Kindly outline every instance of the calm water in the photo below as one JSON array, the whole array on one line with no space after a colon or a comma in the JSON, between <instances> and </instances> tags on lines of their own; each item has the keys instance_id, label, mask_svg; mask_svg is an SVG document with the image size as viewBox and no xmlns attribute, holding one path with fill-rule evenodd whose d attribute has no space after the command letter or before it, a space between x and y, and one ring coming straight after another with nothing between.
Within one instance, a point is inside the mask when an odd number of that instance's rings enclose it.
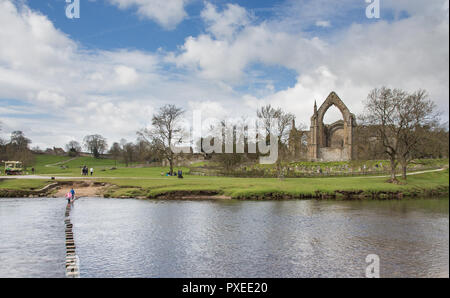
<instances>
[{"instance_id":1,"label":"calm water","mask_svg":"<svg viewBox=\"0 0 450 298\"><path fill-rule=\"evenodd\" d=\"M364 277L366 265L365 259L368 254L377 254L380 258L381 277L432 277L449 275L449 200L423 200L359 202L280 201L266 202L236 201L152 201L87 198L76 201L71 213L82 277ZM64 231L63 220L65 201L56 199L0 199L0 277L13 276L64 276Z\"/></svg>"},{"instance_id":2,"label":"calm water","mask_svg":"<svg viewBox=\"0 0 450 298\"><path fill-rule=\"evenodd\" d=\"M67 201L62 199L4 199L0 198L0 277L65 277L65 240L64 217L65 205Z\"/></svg>"}]
</instances>

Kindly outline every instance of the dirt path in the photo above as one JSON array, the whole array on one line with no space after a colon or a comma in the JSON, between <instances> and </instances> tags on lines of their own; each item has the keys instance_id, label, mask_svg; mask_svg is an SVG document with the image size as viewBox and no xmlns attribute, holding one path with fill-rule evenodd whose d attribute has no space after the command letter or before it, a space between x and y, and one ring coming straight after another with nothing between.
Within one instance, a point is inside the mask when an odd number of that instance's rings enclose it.
<instances>
[{"instance_id":1,"label":"dirt path","mask_svg":"<svg viewBox=\"0 0 450 298\"><path fill-rule=\"evenodd\" d=\"M100 184L96 184L88 182L78 182L73 184L61 185L58 189L58 191L52 196L57 197L65 197L66 194L70 191L72 186L75 191L75 196L78 197L97 197L102 196L104 190L106 186Z\"/></svg>"},{"instance_id":2,"label":"dirt path","mask_svg":"<svg viewBox=\"0 0 450 298\"><path fill-rule=\"evenodd\" d=\"M439 168L441 169L428 170L413 172L411 172L407 173L407 176L414 175L422 174L426 173L437 172L445 170L447 168ZM368 176L354 177L350 177L353 178L383 178L390 177L390 175L385 175L381 176ZM397 174L397 176L402 176L399 174Z\"/></svg>"},{"instance_id":3,"label":"dirt path","mask_svg":"<svg viewBox=\"0 0 450 298\"><path fill-rule=\"evenodd\" d=\"M74 157L72 158L71 158L67 160L62 161L52 164L48 164L44 166L46 167L51 167L61 165L69 162L78 158L79 157Z\"/></svg>"},{"instance_id":4,"label":"dirt path","mask_svg":"<svg viewBox=\"0 0 450 298\"><path fill-rule=\"evenodd\" d=\"M166 180L168 177L108 177L94 176L84 177L80 176L76 177L51 175L43 176L45 175L15 175L13 176L1 176L2 179L47 179L49 180L53 178L59 180L87 180L110 179L130 179L147 180L145 179L154 180ZM407 173L408 176L421 174L433 172L438 172L447 169L447 167L438 169L428 170ZM390 177L389 175L371 176L365 176L361 175L359 176L347 177L350 178L364 178L368 179L373 178L381 178ZM189 177L189 179L203 179L205 178ZM335 178L344 178L342 177L330 177L326 179ZM399 174L396 175L399 176Z\"/></svg>"}]
</instances>

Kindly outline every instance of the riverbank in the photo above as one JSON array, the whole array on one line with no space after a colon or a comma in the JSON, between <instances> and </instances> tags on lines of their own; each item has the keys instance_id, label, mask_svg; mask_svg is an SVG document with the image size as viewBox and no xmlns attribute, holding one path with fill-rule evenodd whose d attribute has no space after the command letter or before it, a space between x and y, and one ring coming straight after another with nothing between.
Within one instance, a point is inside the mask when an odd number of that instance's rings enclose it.
<instances>
[{"instance_id":1,"label":"riverbank","mask_svg":"<svg viewBox=\"0 0 450 298\"><path fill-rule=\"evenodd\" d=\"M32 197L39 196L62 197L73 186L79 196L93 196L123 198L158 199L229 199L252 200L305 199L395 199L425 196L430 197L449 195L449 169L443 169L439 171L431 171L424 173L410 173L406 181L400 180L401 184L394 184L386 183L387 177L350 177L328 178L289 178L281 180L274 178L241 178L219 177L202 177L186 175L184 179L173 177L112 178L95 178L83 179L58 177L54 180L38 179L6 179L0 180L0 197Z\"/></svg>"}]
</instances>

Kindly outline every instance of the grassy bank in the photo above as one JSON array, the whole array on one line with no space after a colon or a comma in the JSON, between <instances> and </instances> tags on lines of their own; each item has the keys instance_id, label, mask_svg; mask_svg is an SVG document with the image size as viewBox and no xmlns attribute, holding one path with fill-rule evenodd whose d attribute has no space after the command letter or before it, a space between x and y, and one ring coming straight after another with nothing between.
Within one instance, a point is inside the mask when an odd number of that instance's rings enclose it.
<instances>
[{"instance_id":1,"label":"grassy bank","mask_svg":"<svg viewBox=\"0 0 450 298\"><path fill-rule=\"evenodd\" d=\"M168 171L168 167L151 167L134 164L128 167L124 164L111 159L104 158L96 159L92 157L83 156L73 158L68 156L59 156L44 154L36 154L34 157L34 162L32 166L28 167L25 174L31 174L31 167L35 168L35 174L39 175L56 176L81 177L81 168L85 165L89 168L94 168L94 177L100 177L146 178L161 177ZM330 162L300 162L284 163L284 176L293 178L310 177L350 176L377 175L383 175L389 168L389 162L384 160L372 160L370 161ZM278 173L276 169L276 165L265 165L256 164L249 166L241 166L228 176L232 177L261 178L278 178ZM204 161L189 165L191 167L175 167L175 170L182 169L184 174L189 174L189 172L200 174L205 174L212 177L219 176L221 170L217 171L218 164L210 161ZM448 165L448 159L420 159L412 161L407 171L417 171L429 169L440 168ZM318 174L319 167L323 173ZM402 169L398 168L399 173Z\"/></svg>"},{"instance_id":2,"label":"grassy bank","mask_svg":"<svg viewBox=\"0 0 450 298\"><path fill-rule=\"evenodd\" d=\"M78 177L82 178L79 172L79 166L86 164L95 168L94 181L106 183L110 186L105 189L104 195L110 197L143 197L147 198L168 197L178 197L184 195L212 195L216 194L239 199L317 198L376 198L418 196L448 193L449 185L449 170L414 175L410 175L407 180L398 185L386 183L387 178L370 176L314 178L287 178L282 180L275 178L242 178L188 175L188 169L184 168L185 178L167 177L161 174L167 172L167 168L159 167L127 168L122 166L112 170L115 164L113 160L94 159L89 157L81 157L74 159L44 155L37 158L36 164L37 174ZM32 192L55 181L31 179L4 179L0 178L0 196L9 196L16 191L18 195L28 192ZM63 164L67 168L60 168Z\"/></svg>"},{"instance_id":3,"label":"grassy bank","mask_svg":"<svg viewBox=\"0 0 450 298\"><path fill-rule=\"evenodd\" d=\"M151 198L173 194L189 193L194 194L211 193L224 195L239 199L293 198L307 198L328 197L344 198L348 195L364 197L381 197L394 195L408 196L427 195L436 192L443 194L448 193L449 183L449 170L422 174L409 176L407 182L401 180L402 184L398 185L387 183L385 177L355 177L325 178L293 178L281 180L274 178L240 178L218 177L197 177L189 176L181 180L174 177L167 177L148 179L101 179L112 185L107 192L105 196L116 197L134 197L138 196Z\"/></svg>"},{"instance_id":4,"label":"grassy bank","mask_svg":"<svg viewBox=\"0 0 450 298\"><path fill-rule=\"evenodd\" d=\"M29 179L1 179L0 177L0 190L4 189L19 190L33 190L40 189L44 187L50 183L51 182L47 180Z\"/></svg>"},{"instance_id":5,"label":"grassy bank","mask_svg":"<svg viewBox=\"0 0 450 298\"><path fill-rule=\"evenodd\" d=\"M28 179L0 179L0 197L17 197L40 196L44 196L49 192L44 188L47 186L51 186L50 184L55 182L46 180Z\"/></svg>"}]
</instances>

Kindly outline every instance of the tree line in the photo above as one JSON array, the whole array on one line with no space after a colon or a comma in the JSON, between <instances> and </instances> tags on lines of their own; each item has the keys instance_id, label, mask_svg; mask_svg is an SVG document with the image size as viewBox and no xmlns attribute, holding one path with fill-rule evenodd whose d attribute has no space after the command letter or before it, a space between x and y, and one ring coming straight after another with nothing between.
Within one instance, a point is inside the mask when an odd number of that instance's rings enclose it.
<instances>
[{"instance_id":1,"label":"tree line","mask_svg":"<svg viewBox=\"0 0 450 298\"><path fill-rule=\"evenodd\" d=\"M382 87L373 89L368 95L364 103L364 110L358 117L359 121L356 132L357 155L358 159L389 159L391 167L391 176L389 182L397 183L396 170L399 164L402 169L402 177L406 179L407 168L413 159L420 158L448 158L449 136L447 125L440 122L440 115L434 102L430 100L426 90L420 90L410 93L400 89ZM161 157L169 161L171 173L173 169L173 153L169 145L181 141L174 138L182 128L176 124L183 114L183 110L172 105L165 105L152 119L153 128L140 131L139 133L147 143L157 147L161 153ZM297 129L294 125L295 116L291 113L284 111L280 108L274 108L269 104L258 109L256 114L263 124L267 134L276 134L278 145L278 157L276 165L280 177L283 171L282 163L292 157L289 151L289 133L295 128L302 135L304 124ZM234 147L233 153L215 155L214 159L226 169L230 169L246 161L255 161L259 154L237 153ZM209 130L217 135L223 134L225 127L225 121L221 121L219 124ZM307 147L307 141L300 136L300 146ZM271 125L273 121L277 122L278 131L272 131ZM239 124L233 124L233 138L237 137L235 132ZM201 147L206 139L202 138L197 146ZM245 140L245 146L248 146L249 140Z\"/></svg>"},{"instance_id":2,"label":"tree line","mask_svg":"<svg viewBox=\"0 0 450 298\"><path fill-rule=\"evenodd\" d=\"M26 137L22 131L13 131L10 136L10 140L6 140L0 137L0 160L6 160L4 161L12 160L21 161L24 166L30 166L34 161L34 156L29 148L31 141L30 139ZM0 128L1 131L1 125Z\"/></svg>"},{"instance_id":3,"label":"tree line","mask_svg":"<svg viewBox=\"0 0 450 298\"><path fill-rule=\"evenodd\" d=\"M396 169L399 164L402 169L402 175L406 180L406 169L412 160L418 158L439 158L448 157L449 133L447 126L440 123L440 116L434 103L430 100L426 91L420 90L410 93L403 90L382 87L373 89L368 95L364 103L364 110L358 117L355 141L358 158L363 160L376 159L389 159L391 164L391 182L397 182ZM133 163L145 163L166 161L169 165L169 172L173 173L175 154L169 144L181 144L182 140L180 136L184 129L181 124L185 110L174 105L168 104L163 106L153 115L150 127L138 130L136 142L129 142L124 139L113 143L109 148L106 138L98 134L86 135L81 144L75 140L68 142L65 147L68 156L78 156L85 148L94 158L108 157L123 163L127 166ZM278 159L276 165L281 177L283 169L281 164L293 158L289 142L290 134L294 128L301 137L295 141L300 143L300 150L307 150L307 137L302 139L306 126L302 124L295 128L295 115L282 109L267 105L258 109L256 113L268 135L267 142L270 134L276 134L278 146ZM20 160L26 165L32 163L33 156L29 147L32 141L19 130L12 133L9 141L0 139L0 157L4 160ZM206 157L214 160L227 170L246 162L255 162L260 154L249 154L247 149L251 140L244 139L244 153L237 153L236 147L232 148L234 153L226 154L205 154ZM225 120L210 127L211 134L222 135L225 128ZM245 117L241 123L233 123L233 139L238 129L245 129ZM206 138L202 137L196 145L201 151ZM272 131L271 124L275 120L277 124L277 131ZM38 147L33 151L40 151Z\"/></svg>"}]
</instances>

